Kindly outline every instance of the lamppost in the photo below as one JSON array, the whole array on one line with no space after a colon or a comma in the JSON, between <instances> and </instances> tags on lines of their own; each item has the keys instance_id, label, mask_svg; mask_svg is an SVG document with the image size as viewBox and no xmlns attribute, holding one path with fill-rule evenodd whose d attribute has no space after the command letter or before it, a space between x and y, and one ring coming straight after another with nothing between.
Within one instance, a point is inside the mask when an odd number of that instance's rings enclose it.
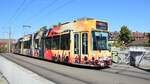
<instances>
[{"instance_id":1,"label":"lamppost","mask_svg":"<svg viewBox=\"0 0 150 84\"><path fill-rule=\"evenodd\" d=\"M8 31L9 37L9 54L11 51L11 27L9 27L9 33Z\"/></svg>"}]
</instances>

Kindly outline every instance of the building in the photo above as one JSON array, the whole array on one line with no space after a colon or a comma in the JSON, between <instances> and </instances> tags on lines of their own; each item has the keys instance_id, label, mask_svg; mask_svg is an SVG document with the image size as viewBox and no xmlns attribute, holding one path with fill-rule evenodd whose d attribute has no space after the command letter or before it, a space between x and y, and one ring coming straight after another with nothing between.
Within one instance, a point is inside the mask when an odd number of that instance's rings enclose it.
<instances>
[{"instance_id":1,"label":"building","mask_svg":"<svg viewBox=\"0 0 150 84\"><path fill-rule=\"evenodd\" d=\"M0 39L0 52L8 52L9 43L9 39ZM15 39L11 39L10 44L11 42L11 48L14 43L15 45L16 40Z\"/></svg>"},{"instance_id":2,"label":"building","mask_svg":"<svg viewBox=\"0 0 150 84\"><path fill-rule=\"evenodd\" d=\"M139 40L143 40L147 41L148 39L147 33L143 32L145 33L139 32L135 31L137 32L132 32L132 35L135 41Z\"/></svg>"},{"instance_id":3,"label":"building","mask_svg":"<svg viewBox=\"0 0 150 84\"><path fill-rule=\"evenodd\" d=\"M131 46L144 46L147 41L148 43L148 39L149 41L148 33L143 32L139 32L135 31L137 32L132 32L132 37L134 41L128 45ZM110 34L109 39L111 41L116 41L117 40L119 36L119 32L115 31L116 32L110 32L109 36Z\"/></svg>"},{"instance_id":4,"label":"building","mask_svg":"<svg viewBox=\"0 0 150 84\"><path fill-rule=\"evenodd\" d=\"M114 41L118 39L119 35L119 32L115 31L116 32L110 32L109 35L109 39L110 41Z\"/></svg>"},{"instance_id":5,"label":"building","mask_svg":"<svg viewBox=\"0 0 150 84\"><path fill-rule=\"evenodd\" d=\"M145 46L146 42L148 42L149 38L147 33L143 32L145 33L141 32L139 32L135 31L137 32L132 32L132 36L134 41L128 45L133 46Z\"/></svg>"},{"instance_id":6,"label":"building","mask_svg":"<svg viewBox=\"0 0 150 84\"><path fill-rule=\"evenodd\" d=\"M140 67L150 67L150 47L145 47L146 42L150 41L149 40L148 33L142 32L132 32L131 35L132 33L132 37L134 41L131 41L133 42L129 44L129 47L124 48L122 48L118 47L120 48L112 47L112 49L111 49L112 51L112 58L113 62L118 63L129 64L133 66ZM110 35L109 40L110 42L114 42L117 41L117 40L119 36L119 32L111 32Z\"/></svg>"}]
</instances>

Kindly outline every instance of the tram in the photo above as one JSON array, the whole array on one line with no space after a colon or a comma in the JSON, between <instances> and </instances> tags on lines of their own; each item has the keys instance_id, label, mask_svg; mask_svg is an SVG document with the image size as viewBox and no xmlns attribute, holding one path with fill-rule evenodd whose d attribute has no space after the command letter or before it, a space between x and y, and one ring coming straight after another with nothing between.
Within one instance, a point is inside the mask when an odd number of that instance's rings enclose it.
<instances>
[{"instance_id":1,"label":"tram","mask_svg":"<svg viewBox=\"0 0 150 84\"><path fill-rule=\"evenodd\" d=\"M71 22L61 23L57 25L55 25L49 29L47 30L48 29L41 30L31 35L28 35L28 39L27 36L20 38L17 43L16 46L17 53L28 55L38 58L44 59L52 61L78 65L87 66L104 67L108 66L112 64L111 52L109 51L108 44L108 33L109 35L108 27L108 23L103 21L101 21L91 18L84 18L76 20L75 20ZM23 46L26 44L28 44L27 49ZM26 40L22 40L25 38L26 37Z\"/></svg>"},{"instance_id":2,"label":"tram","mask_svg":"<svg viewBox=\"0 0 150 84\"><path fill-rule=\"evenodd\" d=\"M68 22L53 26L53 28L49 29L49 30L45 38L45 49L44 58L50 60L58 61L59 62L63 62L67 63L84 65L91 66L100 66L102 67L111 65L112 60L111 55L111 53L108 48L108 26L107 22L99 21L94 19L88 18L82 18L84 19L79 19L72 22Z\"/></svg>"}]
</instances>

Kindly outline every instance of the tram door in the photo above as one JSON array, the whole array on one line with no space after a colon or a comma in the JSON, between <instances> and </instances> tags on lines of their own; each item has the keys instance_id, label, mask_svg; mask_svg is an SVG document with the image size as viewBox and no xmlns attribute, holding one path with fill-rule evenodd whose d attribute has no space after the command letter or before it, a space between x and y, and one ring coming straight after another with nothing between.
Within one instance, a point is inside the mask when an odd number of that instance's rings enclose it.
<instances>
[{"instance_id":1,"label":"tram door","mask_svg":"<svg viewBox=\"0 0 150 84\"><path fill-rule=\"evenodd\" d=\"M74 33L74 53L75 59L75 63L81 63L82 59L84 59L84 57L88 55L88 48L87 44L88 46L87 35L88 37L87 32L80 32L78 33Z\"/></svg>"}]
</instances>

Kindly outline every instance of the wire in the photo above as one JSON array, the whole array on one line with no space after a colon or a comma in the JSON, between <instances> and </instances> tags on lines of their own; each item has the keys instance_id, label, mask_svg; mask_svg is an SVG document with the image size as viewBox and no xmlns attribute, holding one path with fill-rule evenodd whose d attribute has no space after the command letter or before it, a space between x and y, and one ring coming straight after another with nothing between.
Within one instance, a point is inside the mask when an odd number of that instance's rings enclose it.
<instances>
[{"instance_id":1,"label":"wire","mask_svg":"<svg viewBox=\"0 0 150 84\"><path fill-rule=\"evenodd\" d=\"M12 22L13 20L13 18L15 18L17 14L17 12L21 9L24 4L25 4L26 0L23 0L21 4L19 5L14 13L10 18L8 21L8 24Z\"/></svg>"},{"instance_id":2,"label":"wire","mask_svg":"<svg viewBox=\"0 0 150 84\"><path fill-rule=\"evenodd\" d=\"M75 0L70 0L66 2L53 10L53 12L51 12L51 14L54 13L54 12L59 10L66 6L74 1Z\"/></svg>"},{"instance_id":3,"label":"wire","mask_svg":"<svg viewBox=\"0 0 150 84\"><path fill-rule=\"evenodd\" d=\"M58 0L54 0L47 5L41 9L35 14L25 21L26 22L32 21L31 20L39 15L47 9L53 6Z\"/></svg>"},{"instance_id":4,"label":"wire","mask_svg":"<svg viewBox=\"0 0 150 84\"><path fill-rule=\"evenodd\" d=\"M26 4L30 4L25 6L24 6L20 12L15 16L17 17L14 17L14 22L13 20L11 24L13 24L13 21L14 23L17 18L18 15L18 17L21 16L21 14L26 10L24 9L28 7L35 1L37 0L31 0Z\"/></svg>"},{"instance_id":5,"label":"wire","mask_svg":"<svg viewBox=\"0 0 150 84\"><path fill-rule=\"evenodd\" d=\"M8 17L8 20L1 28L8 24L12 22L13 18L16 17L17 12L20 10L25 3L26 0L23 0L21 4L17 7L13 15L12 16L11 15L9 19Z\"/></svg>"},{"instance_id":6,"label":"wire","mask_svg":"<svg viewBox=\"0 0 150 84\"><path fill-rule=\"evenodd\" d=\"M17 7L17 9L15 10L14 14L10 17L10 19L8 20L8 23L5 24L7 24L10 26L15 22L15 20L17 19L17 17L19 17L24 12L25 8L27 8L28 6L31 5L31 3L33 3L35 0L30 0L28 3L29 5L27 5L25 6L25 3L27 2L27 0L23 0L20 5ZM30 4L29 3L30 3ZM4 26L5 26L5 25Z\"/></svg>"},{"instance_id":7,"label":"wire","mask_svg":"<svg viewBox=\"0 0 150 84\"><path fill-rule=\"evenodd\" d=\"M61 5L52 10L52 13L50 10L50 13L48 12L49 15L52 14L57 11L61 9L69 4L75 0L70 0L68 1L67 1ZM40 15L42 13L37 13L37 15L34 16L28 20L27 22L32 22L30 21L34 18L33 17L37 17L38 14ZM45 6L45 8L46 8L46 7Z\"/></svg>"}]
</instances>

